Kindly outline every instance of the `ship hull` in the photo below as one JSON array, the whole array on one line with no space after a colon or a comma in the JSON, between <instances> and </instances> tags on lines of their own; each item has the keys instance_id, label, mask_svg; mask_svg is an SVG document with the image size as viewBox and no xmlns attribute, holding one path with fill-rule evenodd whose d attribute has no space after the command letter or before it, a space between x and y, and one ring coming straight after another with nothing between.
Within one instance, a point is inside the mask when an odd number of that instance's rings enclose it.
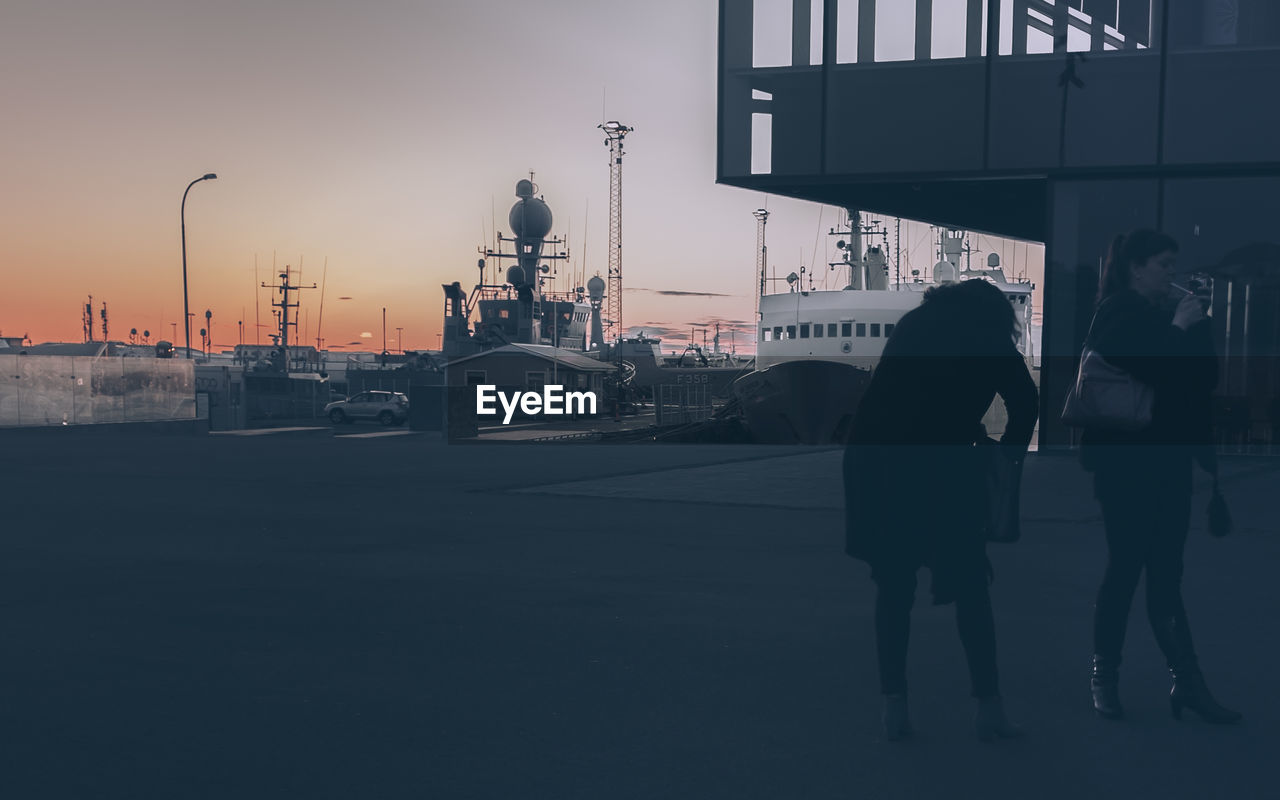
<instances>
[{"instance_id":1,"label":"ship hull","mask_svg":"<svg viewBox=\"0 0 1280 800\"><path fill-rule=\"evenodd\" d=\"M841 444L846 443L856 409L871 380L871 370L844 363L816 360L799 360L781 363L747 374L733 384L733 392L739 403L753 441L768 444Z\"/></svg>"}]
</instances>

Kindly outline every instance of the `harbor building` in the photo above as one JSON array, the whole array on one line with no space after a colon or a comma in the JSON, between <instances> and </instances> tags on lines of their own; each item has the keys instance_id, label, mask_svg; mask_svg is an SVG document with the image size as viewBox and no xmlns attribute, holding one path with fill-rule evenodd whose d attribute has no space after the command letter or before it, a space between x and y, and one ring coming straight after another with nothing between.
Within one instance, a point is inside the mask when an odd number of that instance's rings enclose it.
<instances>
[{"instance_id":1,"label":"harbor building","mask_svg":"<svg viewBox=\"0 0 1280 800\"><path fill-rule=\"evenodd\" d=\"M1040 444L1069 445L1073 432L1058 421L1062 402L1074 376L1108 244L1116 234L1137 227L1157 227L1180 241L1180 278L1211 286L1211 316L1224 367L1215 406L1215 433L1223 446L1274 449L1280 424L1280 238L1274 223L1280 195L1280 107L1269 99L1280 76L1280 4L1259 0L720 0L717 180L723 184L1045 244Z\"/></svg>"}]
</instances>

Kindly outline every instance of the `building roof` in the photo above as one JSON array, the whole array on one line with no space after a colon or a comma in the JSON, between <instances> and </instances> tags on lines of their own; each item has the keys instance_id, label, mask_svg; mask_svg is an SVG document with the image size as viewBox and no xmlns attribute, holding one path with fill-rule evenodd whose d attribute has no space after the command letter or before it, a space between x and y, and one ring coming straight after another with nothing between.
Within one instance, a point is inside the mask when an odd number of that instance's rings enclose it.
<instances>
[{"instance_id":1,"label":"building roof","mask_svg":"<svg viewBox=\"0 0 1280 800\"><path fill-rule=\"evenodd\" d=\"M487 357L532 355L560 366L587 372L609 372L617 369L616 364L606 363L584 355L580 352L546 345L520 344L510 344L472 355L450 361L448 367Z\"/></svg>"},{"instance_id":2,"label":"building roof","mask_svg":"<svg viewBox=\"0 0 1280 800\"><path fill-rule=\"evenodd\" d=\"M19 351L28 355L94 357L105 355L108 347L106 342L89 342L87 343L44 343L22 347Z\"/></svg>"}]
</instances>

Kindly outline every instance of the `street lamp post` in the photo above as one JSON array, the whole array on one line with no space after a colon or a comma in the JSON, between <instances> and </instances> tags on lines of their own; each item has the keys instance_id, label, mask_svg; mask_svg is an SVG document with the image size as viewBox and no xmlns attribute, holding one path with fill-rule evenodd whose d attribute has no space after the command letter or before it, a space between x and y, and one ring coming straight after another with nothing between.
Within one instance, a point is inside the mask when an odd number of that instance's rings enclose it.
<instances>
[{"instance_id":1,"label":"street lamp post","mask_svg":"<svg viewBox=\"0 0 1280 800\"><path fill-rule=\"evenodd\" d=\"M187 357L191 359L190 340L190 316L188 298L188 287L185 240L185 201L192 186L201 181L216 179L216 174L209 173L191 182L184 192L181 208L182 255L183 269L184 299L184 326Z\"/></svg>"}]
</instances>

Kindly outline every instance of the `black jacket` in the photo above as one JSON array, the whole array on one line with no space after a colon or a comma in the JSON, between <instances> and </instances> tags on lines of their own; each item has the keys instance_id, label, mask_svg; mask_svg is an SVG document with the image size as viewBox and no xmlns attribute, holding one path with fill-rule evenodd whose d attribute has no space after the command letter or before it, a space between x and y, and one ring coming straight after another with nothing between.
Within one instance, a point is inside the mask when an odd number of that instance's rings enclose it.
<instances>
[{"instance_id":1,"label":"black jacket","mask_svg":"<svg viewBox=\"0 0 1280 800\"><path fill-rule=\"evenodd\" d=\"M1037 416L1037 390L1022 356L1009 336L984 337L973 330L968 320L950 317L952 310L925 304L905 315L895 329L856 412L844 461L847 554L874 564L893 559L935 567L947 565L956 570L986 570L982 523L985 513L985 480L976 443L985 436L981 420L998 393L1008 410L1008 423L1002 441L1021 455L1030 440Z\"/></svg>"},{"instance_id":2,"label":"black jacket","mask_svg":"<svg viewBox=\"0 0 1280 800\"><path fill-rule=\"evenodd\" d=\"M971 445L983 437L982 418L998 393L1008 411L1008 423L1001 443L1024 449L1030 441L1037 417L1037 391L1024 360L1011 339L985 340L967 328L962 320L948 320L926 305L905 314L887 344L867 391L855 414L850 445Z\"/></svg>"}]
</instances>

